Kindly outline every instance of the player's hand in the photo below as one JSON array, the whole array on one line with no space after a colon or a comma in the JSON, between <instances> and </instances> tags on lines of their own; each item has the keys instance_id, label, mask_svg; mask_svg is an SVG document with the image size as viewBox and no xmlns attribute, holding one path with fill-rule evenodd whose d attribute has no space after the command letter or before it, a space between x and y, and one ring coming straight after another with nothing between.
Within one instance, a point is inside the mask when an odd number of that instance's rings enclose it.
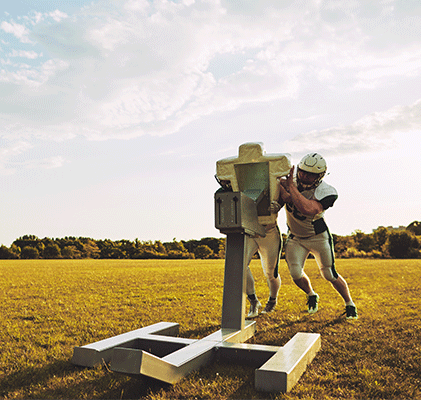
<instances>
[{"instance_id":1,"label":"player's hand","mask_svg":"<svg viewBox=\"0 0 421 400\"><path fill-rule=\"evenodd\" d=\"M286 179L286 188L289 192L289 189L294 183L293 179L295 166L292 166L288 175Z\"/></svg>"},{"instance_id":2,"label":"player's hand","mask_svg":"<svg viewBox=\"0 0 421 400\"><path fill-rule=\"evenodd\" d=\"M270 214L275 214L279 212L279 210L283 207L276 201L272 201L270 205L269 210L272 213Z\"/></svg>"},{"instance_id":3,"label":"player's hand","mask_svg":"<svg viewBox=\"0 0 421 400\"><path fill-rule=\"evenodd\" d=\"M281 191L283 190L288 191L287 184L287 179L288 178L284 177L279 180L279 181L281 189Z\"/></svg>"},{"instance_id":4,"label":"player's hand","mask_svg":"<svg viewBox=\"0 0 421 400\"><path fill-rule=\"evenodd\" d=\"M288 175L283 177L279 179L279 181L281 188L281 193L283 188L286 192L290 192L289 191L290 186L293 184L293 178L294 166L292 166Z\"/></svg>"}]
</instances>

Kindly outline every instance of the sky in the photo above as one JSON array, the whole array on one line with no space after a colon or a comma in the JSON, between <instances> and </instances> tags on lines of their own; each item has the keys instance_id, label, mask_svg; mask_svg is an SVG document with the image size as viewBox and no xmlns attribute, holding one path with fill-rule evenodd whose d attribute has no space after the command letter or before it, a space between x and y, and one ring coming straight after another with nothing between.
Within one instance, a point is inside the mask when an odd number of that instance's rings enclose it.
<instances>
[{"instance_id":1,"label":"sky","mask_svg":"<svg viewBox=\"0 0 421 400\"><path fill-rule=\"evenodd\" d=\"M249 142L262 142L266 153L289 153L294 165L308 152L319 152L327 160L328 172L325 181L336 188L340 197L325 216L331 233L347 236L358 230L368 233L380 226L405 226L421 218L419 173L421 169L421 2L417 0L342 1L308 0L99 0L0 0L0 243L8 246L22 235L56 238L71 236L118 240L185 240L224 236L214 227L214 193L219 187L214 177L217 160L238 155L239 145ZM277 221L282 232L286 232L285 215L282 209Z\"/></svg>"}]
</instances>

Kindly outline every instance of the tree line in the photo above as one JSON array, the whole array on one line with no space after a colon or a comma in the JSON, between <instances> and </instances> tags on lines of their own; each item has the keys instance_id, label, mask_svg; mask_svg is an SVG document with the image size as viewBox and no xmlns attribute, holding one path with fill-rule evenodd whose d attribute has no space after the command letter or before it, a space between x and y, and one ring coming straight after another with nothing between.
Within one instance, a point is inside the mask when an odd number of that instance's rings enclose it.
<instances>
[{"instance_id":1,"label":"tree line","mask_svg":"<svg viewBox=\"0 0 421 400\"><path fill-rule=\"evenodd\" d=\"M225 238L203 238L199 240L178 241L174 238L172 242L129 240L120 240L114 241L109 239L99 240L83 237L47 238L41 239L34 235L24 235L14 241L10 247L0 245L0 259L81 259L85 258L96 259L223 259L225 255ZM421 222L415 221L402 229L379 227L368 234L358 230L347 236L333 235L335 254L337 258L421 258ZM285 243L286 235L282 234ZM284 257L283 251L280 257Z\"/></svg>"},{"instance_id":2,"label":"tree line","mask_svg":"<svg viewBox=\"0 0 421 400\"><path fill-rule=\"evenodd\" d=\"M14 241L10 247L0 246L0 259L81 259L85 258L98 259L188 259L225 258L225 238L204 238L200 240L178 241L174 238L172 242L150 241L141 241L137 239L133 241L123 239L115 241L109 239L99 240L83 237L47 238L41 239L34 235L24 235Z\"/></svg>"}]
</instances>

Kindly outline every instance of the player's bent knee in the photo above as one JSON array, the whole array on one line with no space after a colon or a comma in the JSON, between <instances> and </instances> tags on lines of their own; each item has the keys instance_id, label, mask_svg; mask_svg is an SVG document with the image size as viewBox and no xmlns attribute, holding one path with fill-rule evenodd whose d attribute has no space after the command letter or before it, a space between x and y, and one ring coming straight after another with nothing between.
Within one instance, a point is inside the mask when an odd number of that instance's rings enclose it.
<instances>
[{"instance_id":1,"label":"player's bent knee","mask_svg":"<svg viewBox=\"0 0 421 400\"><path fill-rule=\"evenodd\" d=\"M303 276L303 269L298 265L291 265L289 268L290 273L291 277L294 281L301 279Z\"/></svg>"},{"instance_id":2,"label":"player's bent knee","mask_svg":"<svg viewBox=\"0 0 421 400\"><path fill-rule=\"evenodd\" d=\"M331 267L321 268L321 274L323 277L323 278L332 283L336 281L338 279L338 275L333 273L335 272L333 270Z\"/></svg>"}]
</instances>

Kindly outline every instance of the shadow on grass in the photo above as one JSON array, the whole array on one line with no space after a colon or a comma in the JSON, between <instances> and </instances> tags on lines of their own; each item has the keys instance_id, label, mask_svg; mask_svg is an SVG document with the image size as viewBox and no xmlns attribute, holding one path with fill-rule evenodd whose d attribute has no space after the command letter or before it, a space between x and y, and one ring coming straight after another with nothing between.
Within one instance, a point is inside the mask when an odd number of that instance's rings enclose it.
<instances>
[{"instance_id":1,"label":"shadow on grass","mask_svg":"<svg viewBox=\"0 0 421 400\"><path fill-rule=\"evenodd\" d=\"M1 378L0 379L0 398L14 397L40 399L44 398L69 399L83 398L102 399L129 399L142 398L160 391L170 393L174 390L173 386L144 376L132 377L110 371L107 365L100 366L92 369L73 365L69 360L58 360L41 367L28 366ZM261 319L259 323L267 325L264 331L260 331L254 336L254 340L260 344L269 344L278 345L291 339L295 333L302 331L320 333L332 326L347 323L346 319L342 316L327 320L323 318L316 319L309 315L303 315L297 319L280 321L275 317ZM199 375L203 379L208 378L211 385L211 376L215 377L218 371L223 373L218 376L234 381L240 372L244 379L238 386L236 391L230 394L230 398L242 398L255 395L254 386L254 369L243 366L236 367L219 365L213 361L210 365L200 370ZM187 337L203 338L220 329L220 325L215 324L200 327L183 332L182 336Z\"/></svg>"},{"instance_id":2,"label":"shadow on grass","mask_svg":"<svg viewBox=\"0 0 421 400\"><path fill-rule=\"evenodd\" d=\"M31 399L44 399L48 398L63 399L89 398L96 399L130 399L141 398L151 393L164 389L168 389L169 385L151 378L140 376L135 378L109 371L108 366L98 367L91 369L74 365L69 361L59 360L40 368L32 367L25 368L10 374L0 379L0 398L14 397Z\"/></svg>"},{"instance_id":3,"label":"shadow on grass","mask_svg":"<svg viewBox=\"0 0 421 400\"><path fill-rule=\"evenodd\" d=\"M278 325L278 328L286 328L295 327L298 329L302 327L303 325L308 327L310 332L322 331L324 329L335 325L347 323L346 319L343 314L331 319L323 319L325 320L314 318L314 316L309 314L304 314L300 319L288 321Z\"/></svg>"},{"instance_id":4,"label":"shadow on grass","mask_svg":"<svg viewBox=\"0 0 421 400\"><path fill-rule=\"evenodd\" d=\"M65 361L57 361L42 368L30 367L24 368L7 375L0 380L0 398L7 397L8 394L19 391L28 392L31 386L37 385L39 386L43 386L54 376L63 376L69 369L69 363Z\"/></svg>"},{"instance_id":5,"label":"shadow on grass","mask_svg":"<svg viewBox=\"0 0 421 400\"><path fill-rule=\"evenodd\" d=\"M194 338L201 339L215 332L221 328L221 327L222 326L214 324L216 325L212 325L202 326L198 328L189 330L182 332L182 336L186 338Z\"/></svg>"},{"instance_id":6,"label":"shadow on grass","mask_svg":"<svg viewBox=\"0 0 421 400\"><path fill-rule=\"evenodd\" d=\"M302 332L323 334L327 330L332 327L342 325L348 322L343 315L336 316L332 318L326 318L320 313L316 316L305 313L299 316L288 319L280 319L278 315L273 315L260 317L256 320L257 324L257 331L253 338L249 339L251 343L255 343L279 346L283 346L297 333Z\"/></svg>"},{"instance_id":7,"label":"shadow on grass","mask_svg":"<svg viewBox=\"0 0 421 400\"><path fill-rule=\"evenodd\" d=\"M190 395L208 398L213 397L219 398L224 396L223 389L227 383L230 388L230 398L250 398L255 395L254 386L254 368L226 363L213 362L188 375L176 385L172 385L144 376L129 376L109 371L106 366L98 367L92 369L73 365L68 361L57 361L40 368L29 367L11 374L0 381L0 398L12 397L30 399L78 399L82 398L97 399L140 399L160 393L166 398L185 398ZM226 383L221 385L221 381Z\"/></svg>"}]
</instances>

